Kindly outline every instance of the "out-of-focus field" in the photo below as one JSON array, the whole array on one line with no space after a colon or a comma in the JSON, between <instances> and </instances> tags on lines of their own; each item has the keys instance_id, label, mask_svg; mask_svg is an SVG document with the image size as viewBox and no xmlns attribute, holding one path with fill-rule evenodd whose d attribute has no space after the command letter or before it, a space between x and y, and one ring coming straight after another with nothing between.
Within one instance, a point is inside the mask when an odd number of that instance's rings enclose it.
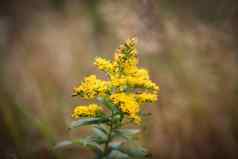
<instances>
[{"instance_id":1,"label":"out-of-focus field","mask_svg":"<svg viewBox=\"0 0 238 159\"><path fill-rule=\"evenodd\" d=\"M145 120L142 144L151 150L153 159L211 159L238 158L238 70L237 25L238 5L236 1L207 1L143 0L122 1L96 0L89 1L83 0L72 0L66 1L60 0L28 1L7 0L0 3L0 104L0 159L51 159L55 158L70 159L86 159L93 156L88 151L78 147L73 147L55 152L50 149L58 141L84 135L87 129L67 131L68 124L72 121L71 114L74 105L85 102L77 98L71 97L72 88L81 81L84 76L95 72L100 75L93 64L94 56L100 56L110 58L118 45L127 38L134 36L138 37L138 49L141 66L148 68L154 81L160 85L161 89L159 102L145 107L154 114Z\"/></svg>"}]
</instances>

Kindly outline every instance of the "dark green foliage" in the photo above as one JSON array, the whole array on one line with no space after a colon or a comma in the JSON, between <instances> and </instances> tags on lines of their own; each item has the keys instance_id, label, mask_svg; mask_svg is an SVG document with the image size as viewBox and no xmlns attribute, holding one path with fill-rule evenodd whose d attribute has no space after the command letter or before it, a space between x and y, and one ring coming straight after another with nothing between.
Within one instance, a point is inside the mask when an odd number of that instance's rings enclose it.
<instances>
[{"instance_id":1,"label":"dark green foliage","mask_svg":"<svg viewBox=\"0 0 238 159\"><path fill-rule=\"evenodd\" d=\"M83 118L76 121L73 121L70 125L69 129L75 128L87 125L91 125L105 123L108 121L106 118L102 117L97 117L95 118Z\"/></svg>"}]
</instances>

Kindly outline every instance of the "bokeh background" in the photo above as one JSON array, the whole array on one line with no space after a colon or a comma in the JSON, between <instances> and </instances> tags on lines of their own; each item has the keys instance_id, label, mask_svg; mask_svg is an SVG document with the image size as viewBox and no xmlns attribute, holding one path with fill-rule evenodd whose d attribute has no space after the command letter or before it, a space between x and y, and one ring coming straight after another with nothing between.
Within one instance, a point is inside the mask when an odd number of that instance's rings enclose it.
<instances>
[{"instance_id":1,"label":"bokeh background","mask_svg":"<svg viewBox=\"0 0 238 159\"><path fill-rule=\"evenodd\" d=\"M0 5L0 126L0 159L53 159L57 158L68 159L86 159L92 157L89 151L78 147L73 147L55 152L51 148L56 142L75 137L83 136L88 131L83 129L79 131L67 131L68 124L72 121L70 114L74 105L81 103L80 99L71 97L72 87L80 82L84 76L93 73L100 74L92 63L95 56L111 57L114 51L123 40L136 35L139 41L138 47L141 66L147 67L150 71L153 80L161 86L161 93L159 102L148 106L148 111L153 112L152 116L145 120L142 144L150 149L154 159L225 159L238 159L238 153L238 53L237 39L238 35L238 0L127 0L1 0Z\"/></svg>"}]
</instances>

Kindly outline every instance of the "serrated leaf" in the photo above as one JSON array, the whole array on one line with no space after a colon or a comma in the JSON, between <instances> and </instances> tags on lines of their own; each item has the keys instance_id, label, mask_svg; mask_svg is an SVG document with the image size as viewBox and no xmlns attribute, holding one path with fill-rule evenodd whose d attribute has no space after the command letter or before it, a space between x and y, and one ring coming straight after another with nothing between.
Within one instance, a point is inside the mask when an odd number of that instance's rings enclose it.
<instances>
[{"instance_id":1,"label":"serrated leaf","mask_svg":"<svg viewBox=\"0 0 238 159\"><path fill-rule=\"evenodd\" d=\"M89 125L98 124L104 123L108 121L108 119L100 117L95 117L97 118L83 118L76 121L73 121L70 125L69 129L80 127L85 125Z\"/></svg>"}]
</instances>

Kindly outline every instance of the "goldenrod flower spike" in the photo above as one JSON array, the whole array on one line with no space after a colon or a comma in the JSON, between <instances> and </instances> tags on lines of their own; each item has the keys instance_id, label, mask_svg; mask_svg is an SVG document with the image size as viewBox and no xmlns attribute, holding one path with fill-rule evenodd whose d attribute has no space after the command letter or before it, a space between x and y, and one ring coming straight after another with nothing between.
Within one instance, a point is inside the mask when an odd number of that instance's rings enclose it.
<instances>
[{"instance_id":1,"label":"goldenrod flower spike","mask_svg":"<svg viewBox=\"0 0 238 159\"><path fill-rule=\"evenodd\" d=\"M91 141L83 141L84 146L91 148L97 153L98 158L102 159L109 158L117 158L112 155L115 148L112 149L111 144L114 140L114 136L118 135L120 129L120 135L126 136L129 133L125 133L124 127L128 125L124 122L130 122L138 125L142 123L143 119L142 116L143 112L140 106L147 103L151 103L157 101L160 89L158 85L151 81L148 70L138 66L138 58L136 46L137 42L136 38L130 38L115 51L114 57L110 60L101 57L97 57L94 63L98 69L107 74L104 80L99 79L94 75L90 75L84 78L84 80L77 86L73 90L73 96L79 96L85 99L96 99L102 103L105 107L95 104L83 105L75 107L72 114L73 119L79 119L71 124L71 128L92 124L97 125L96 129L102 133L96 133L87 137L86 139ZM144 154L144 156L138 156L139 159L149 155ZM123 150L122 154L127 152ZM123 156L123 158L128 155L127 154ZM108 109L106 111L102 108ZM140 155L144 153L139 152ZM61 145L65 145L65 141L64 143ZM116 150L120 152L120 149Z\"/></svg>"},{"instance_id":2,"label":"goldenrod flower spike","mask_svg":"<svg viewBox=\"0 0 238 159\"><path fill-rule=\"evenodd\" d=\"M136 38L130 38L115 51L114 57L110 60L101 57L97 57L94 63L98 69L107 74L104 80L99 79L94 75L90 75L84 78L84 80L77 86L73 90L73 96L79 96L85 99L96 99L102 103L102 107L96 104L82 105L75 107L72 113L72 117L77 120L72 122L70 127L74 128L86 125L97 125L96 130L98 132L87 137L82 141L77 139L77 143L83 144L85 147L92 148L97 153L96 157L100 159L111 158L116 158L119 156L113 156L113 151L117 151L122 153L124 158L131 158L127 150L123 148L123 152L121 152L120 146L114 147L112 148L113 143L116 136L122 136L128 139L128 127L126 131L123 127L127 126L128 121L134 124L140 125L143 120L142 116L143 112L141 105L157 101L160 89L158 85L151 81L148 70L138 66L138 58L136 46L137 41ZM138 152L135 157L142 158L150 155L143 152L137 150L133 143L133 152ZM61 146L71 142L67 141L62 143ZM135 130L129 131L134 135ZM125 143L124 139L121 143Z\"/></svg>"},{"instance_id":3,"label":"goldenrod flower spike","mask_svg":"<svg viewBox=\"0 0 238 159\"><path fill-rule=\"evenodd\" d=\"M114 57L112 61L101 57L97 57L94 63L98 69L103 71L109 75L108 81L97 79L95 75L91 75L85 78L83 82L78 86L74 88L74 95L78 95L86 99L90 99L95 98L99 96L109 98L118 108L130 118L138 123L142 120L139 117L140 109L139 105L149 102L153 102L157 100L159 90L159 86L154 83L150 80L149 73L146 69L138 67L138 59L136 46L137 42L136 38L131 38L121 45L116 51ZM140 93L133 93L133 91L128 93L128 90L132 90L137 88L141 89Z\"/></svg>"}]
</instances>

